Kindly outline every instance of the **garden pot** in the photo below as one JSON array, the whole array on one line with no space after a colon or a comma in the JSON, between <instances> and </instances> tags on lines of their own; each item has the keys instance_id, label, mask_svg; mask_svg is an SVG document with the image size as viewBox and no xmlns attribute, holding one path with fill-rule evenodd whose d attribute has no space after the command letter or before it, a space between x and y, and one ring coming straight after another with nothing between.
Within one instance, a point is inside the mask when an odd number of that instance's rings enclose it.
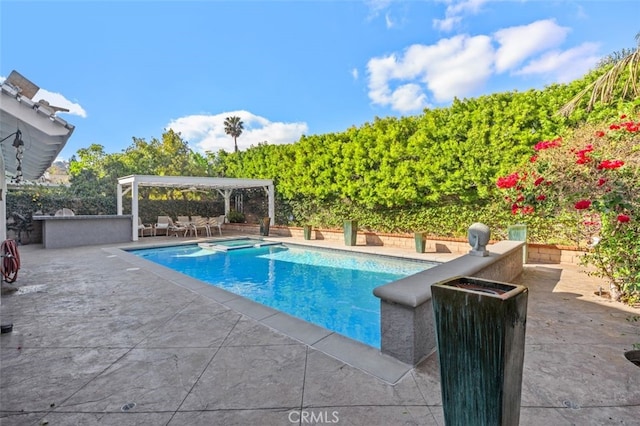
<instances>
[{"instance_id":1,"label":"garden pot","mask_svg":"<svg viewBox=\"0 0 640 426\"><path fill-rule=\"evenodd\" d=\"M345 245L350 246L355 246L357 239L357 220L345 220L344 223L344 229L343 227Z\"/></svg>"},{"instance_id":2,"label":"garden pot","mask_svg":"<svg viewBox=\"0 0 640 426\"><path fill-rule=\"evenodd\" d=\"M508 239L514 241L524 241L526 244L527 238L527 224L517 224L508 226L507 231L508 235ZM528 258L527 245L525 244L523 248L523 263L527 263Z\"/></svg>"},{"instance_id":3,"label":"garden pot","mask_svg":"<svg viewBox=\"0 0 640 426\"><path fill-rule=\"evenodd\" d=\"M625 357L636 366L640 367L640 350L633 350L625 352Z\"/></svg>"},{"instance_id":4,"label":"garden pot","mask_svg":"<svg viewBox=\"0 0 640 426\"><path fill-rule=\"evenodd\" d=\"M528 289L523 286L490 281L471 277L455 277L431 286L433 311L436 325L436 336L440 367L442 400L445 425L468 426L518 425L520 412Z\"/></svg>"},{"instance_id":5,"label":"garden pot","mask_svg":"<svg viewBox=\"0 0 640 426\"><path fill-rule=\"evenodd\" d=\"M263 236L269 236L270 224L270 217L266 217L261 219L260 224L260 235Z\"/></svg>"},{"instance_id":6,"label":"garden pot","mask_svg":"<svg viewBox=\"0 0 640 426\"><path fill-rule=\"evenodd\" d=\"M304 225L303 229L304 237L305 240L310 240L311 238L311 233L312 229L311 225Z\"/></svg>"},{"instance_id":7,"label":"garden pot","mask_svg":"<svg viewBox=\"0 0 640 426\"><path fill-rule=\"evenodd\" d=\"M415 232L414 234L415 244L415 248L417 253L424 253L426 248L426 233L422 232Z\"/></svg>"}]
</instances>

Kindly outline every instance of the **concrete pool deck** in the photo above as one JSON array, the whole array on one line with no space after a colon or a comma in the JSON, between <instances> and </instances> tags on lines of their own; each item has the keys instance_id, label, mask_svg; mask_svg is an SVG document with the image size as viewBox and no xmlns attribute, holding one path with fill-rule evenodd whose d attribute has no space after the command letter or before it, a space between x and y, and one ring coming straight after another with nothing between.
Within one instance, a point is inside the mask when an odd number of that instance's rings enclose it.
<instances>
[{"instance_id":1,"label":"concrete pool deck","mask_svg":"<svg viewBox=\"0 0 640 426\"><path fill-rule=\"evenodd\" d=\"M307 424L304 416L329 423L361 425L443 425L438 361L436 353L393 380L384 380L329 353L332 349L281 333L283 320L269 326L267 318L277 319L268 310L263 318L242 301L217 302L214 287L208 295L187 278L131 259L117 248L189 240L154 236L131 244L47 250L38 245L20 246L22 265L15 286L4 283L0 316L3 324L13 322L14 331L0 336L0 425L96 425L268 425ZM529 287L529 300L520 425L638 424L640 413L640 369L623 357L640 339L640 310L600 298L594 294L603 283L580 272L575 265L528 265L516 282ZM278 238L284 241L442 261L456 256L443 253L419 253L381 247L346 247L330 242ZM345 353L361 357L360 348L341 347ZM340 341L326 345L340 349Z\"/></svg>"}]
</instances>

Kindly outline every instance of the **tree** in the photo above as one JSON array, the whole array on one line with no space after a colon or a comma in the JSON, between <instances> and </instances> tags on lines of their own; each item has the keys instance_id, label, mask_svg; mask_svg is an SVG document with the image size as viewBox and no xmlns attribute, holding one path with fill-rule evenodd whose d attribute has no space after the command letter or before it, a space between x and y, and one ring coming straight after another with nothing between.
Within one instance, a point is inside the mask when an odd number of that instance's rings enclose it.
<instances>
[{"instance_id":1,"label":"tree","mask_svg":"<svg viewBox=\"0 0 640 426\"><path fill-rule=\"evenodd\" d=\"M224 123L225 129L225 133L233 137L234 140L235 152L238 152L237 139L243 132L243 123L239 117L236 116L226 117Z\"/></svg>"},{"instance_id":2,"label":"tree","mask_svg":"<svg viewBox=\"0 0 640 426\"><path fill-rule=\"evenodd\" d=\"M118 177L125 176L130 174L122 161L122 154L106 154L103 146L98 144L93 144L88 148L83 148L78 150L76 155L72 156L69 163L69 171L71 187L71 191L75 196L84 197L100 196L105 197L115 197Z\"/></svg>"},{"instance_id":3,"label":"tree","mask_svg":"<svg viewBox=\"0 0 640 426\"><path fill-rule=\"evenodd\" d=\"M624 49L620 52L615 52L602 60L599 65L600 69L609 67L609 69L601 75L578 94L560 109L559 113L568 117L578 106L585 97L589 94L589 99L586 110L592 111L597 101L608 104L616 100L625 99L632 100L640 97L640 31L635 35L636 47L632 49Z\"/></svg>"}]
</instances>

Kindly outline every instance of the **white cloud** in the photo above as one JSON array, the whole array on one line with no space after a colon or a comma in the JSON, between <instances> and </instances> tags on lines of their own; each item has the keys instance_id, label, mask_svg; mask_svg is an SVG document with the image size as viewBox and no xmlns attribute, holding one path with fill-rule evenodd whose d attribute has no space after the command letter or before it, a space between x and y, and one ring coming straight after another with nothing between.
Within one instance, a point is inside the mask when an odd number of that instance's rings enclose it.
<instances>
[{"instance_id":1,"label":"white cloud","mask_svg":"<svg viewBox=\"0 0 640 426\"><path fill-rule=\"evenodd\" d=\"M385 15L385 22L387 29L390 29L394 27L395 26L395 22L392 19L389 12L388 11Z\"/></svg>"},{"instance_id":2,"label":"white cloud","mask_svg":"<svg viewBox=\"0 0 640 426\"><path fill-rule=\"evenodd\" d=\"M368 61L367 67L369 75L369 97L375 104L386 105L391 104L391 90L389 86L389 82L394 76L394 69L399 66L394 55L377 58L373 58Z\"/></svg>"},{"instance_id":3,"label":"white cloud","mask_svg":"<svg viewBox=\"0 0 640 426\"><path fill-rule=\"evenodd\" d=\"M560 26L553 20L540 20L527 25L510 27L495 32L494 37L500 45L496 55L496 70L500 73L518 66L525 60L535 54L555 47L561 44L565 39L570 30L569 28Z\"/></svg>"},{"instance_id":4,"label":"white cloud","mask_svg":"<svg viewBox=\"0 0 640 426\"><path fill-rule=\"evenodd\" d=\"M455 26L457 26L461 21L462 17L450 17L443 19L434 19L433 24L434 28L444 32L449 32L453 30Z\"/></svg>"},{"instance_id":5,"label":"white cloud","mask_svg":"<svg viewBox=\"0 0 640 426\"><path fill-rule=\"evenodd\" d=\"M521 69L515 72L516 75L521 75L542 74L552 76L554 82L566 83L582 76L596 65L601 58L597 53L599 45L595 43L584 43L579 46L563 51L554 51L546 53L540 57L531 61Z\"/></svg>"},{"instance_id":6,"label":"white cloud","mask_svg":"<svg viewBox=\"0 0 640 426\"><path fill-rule=\"evenodd\" d=\"M83 118L87 118L87 113L80 104L73 102L69 100L63 95L59 93L51 92L41 88L34 96L33 99L36 102L42 99L48 101L50 105L59 107L64 108L70 110L67 112L59 112L62 113L79 116Z\"/></svg>"},{"instance_id":7,"label":"white cloud","mask_svg":"<svg viewBox=\"0 0 640 426\"><path fill-rule=\"evenodd\" d=\"M255 115L247 111L241 110L221 113L214 115L193 115L179 118L170 122L166 127L181 133L182 137L201 152L209 151L218 152L221 148L228 152L234 152L234 143L233 138L224 132L224 119L231 116L239 116L244 124L244 131L237 140L239 150L243 150L251 146L264 142L271 144L286 144L296 142L308 129L307 124L302 122L292 123L272 122L263 117Z\"/></svg>"},{"instance_id":8,"label":"white cloud","mask_svg":"<svg viewBox=\"0 0 640 426\"><path fill-rule=\"evenodd\" d=\"M418 111L430 102L441 103L450 101L455 97L461 98L471 96L481 92L487 81L496 75L510 70L512 76L542 76L549 82L565 83L579 78L595 66L601 58L598 54L599 44L587 43L565 49L560 48L571 29L559 25L552 19L545 19L525 25L506 28L497 31L492 35L459 35L449 38L444 38L431 45L413 44L403 51L372 58L367 62L368 94L372 104L384 106L403 113ZM455 3L473 10L485 1Z\"/></svg>"},{"instance_id":9,"label":"white cloud","mask_svg":"<svg viewBox=\"0 0 640 426\"><path fill-rule=\"evenodd\" d=\"M370 12L370 16L374 17L378 15L380 11L381 11L389 7L393 0L365 0L365 5L369 8Z\"/></svg>"},{"instance_id":10,"label":"white cloud","mask_svg":"<svg viewBox=\"0 0 640 426\"><path fill-rule=\"evenodd\" d=\"M445 19L433 19L433 25L437 30L448 32L453 30L462 20L466 15L477 14L483 5L491 0L441 0L442 2L447 3L447 7L445 11Z\"/></svg>"},{"instance_id":11,"label":"white cloud","mask_svg":"<svg viewBox=\"0 0 640 426\"><path fill-rule=\"evenodd\" d=\"M447 101L457 96L462 97L470 94L481 87L490 76L493 63L494 52L489 36L478 36L472 37L461 35L448 39L442 39L435 45L411 45L400 59L395 55L370 59L367 66L369 75L369 96L373 103L386 106L402 112L414 111L426 107L428 99L423 87L426 86L433 94L436 101ZM393 89L392 84L397 82L398 86Z\"/></svg>"},{"instance_id":12,"label":"white cloud","mask_svg":"<svg viewBox=\"0 0 640 426\"><path fill-rule=\"evenodd\" d=\"M420 86L416 84L404 84L395 89L391 95L391 103L394 109L403 112L409 112L418 110L425 107L427 104L427 97Z\"/></svg>"},{"instance_id":13,"label":"white cloud","mask_svg":"<svg viewBox=\"0 0 640 426\"><path fill-rule=\"evenodd\" d=\"M354 80L358 80L359 78L359 72L357 68L353 68L351 71L351 74Z\"/></svg>"}]
</instances>

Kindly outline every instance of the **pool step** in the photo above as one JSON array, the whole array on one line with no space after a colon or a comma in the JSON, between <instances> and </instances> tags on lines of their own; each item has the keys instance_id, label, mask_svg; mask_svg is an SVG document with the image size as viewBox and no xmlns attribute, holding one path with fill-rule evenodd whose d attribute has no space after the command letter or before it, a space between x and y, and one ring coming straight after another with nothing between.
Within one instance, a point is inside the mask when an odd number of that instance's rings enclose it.
<instances>
[{"instance_id":1,"label":"pool step","mask_svg":"<svg viewBox=\"0 0 640 426\"><path fill-rule=\"evenodd\" d=\"M212 242L208 243L206 242L198 243L198 246L203 249L227 252L226 251L249 248L258 248L266 246L277 245L283 244L279 242L263 241L258 243L253 243L242 244L231 246L227 246L220 244Z\"/></svg>"}]
</instances>

